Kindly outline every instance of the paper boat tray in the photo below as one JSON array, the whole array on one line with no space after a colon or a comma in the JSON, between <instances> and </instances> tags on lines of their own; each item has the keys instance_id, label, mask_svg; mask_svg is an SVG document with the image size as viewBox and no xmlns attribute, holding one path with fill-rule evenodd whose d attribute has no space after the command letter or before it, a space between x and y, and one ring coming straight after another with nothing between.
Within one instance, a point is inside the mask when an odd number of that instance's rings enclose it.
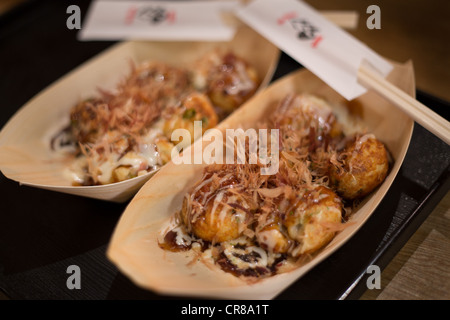
<instances>
[{"instance_id":1,"label":"paper boat tray","mask_svg":"<svg viewBox=\"0 0 450 320\"><path fill-rule=\"evenodd\" d=\"M113 89L130 70L130 62L139 63L149 60L160 61L179 66L186 66L199 58L207 52L216 48L230 49L251 63L256 69L262 81L260 88L265 87L271 79L279 58L279 49L250 28L243 26L238 28L234 38L229 42L124 42L116 45L88 61L59 80L32 99L15 114L0 132L0 170L8 178L30 186L87 197L118 202L129 200L151 176L154 172L143 176L110 185L74 187L63 175L63 170L67 164L59 158L50 150L49 135L68 122L70 109L79 101L98 94L98 88Z\"/></svg>"},{"instance_id":2,"label":"paper boat tray","mask_svg":"<svg viewBox=\"0 0 450 320\"><path fill-rule=\"evenodd\" d=\"M370 91L351 103L362 106L362 117L369 129L382 141L386 144L394 159L392 168L384 183L363 201L351 218L347 227L341 232L309 262L290 272L273 276L252 284L223 271L217 266L207 265L201 262L190 263L195 258L189 252L171 252L162 250L158 245L157 238L167 224L169 219L181 206L184 194L201 177L203 165L176 165L171 162L161 169L151 180L146 183L130 203L121 218L115 230L107 252L108 257L126 275L138 285L162 294L214 298L239 299L271 299L344 244L367 220L388 191L401 165L407 150L413 130L413 121L407 116L384 99ZM244 124L249 127L267 114L269 108L287 94L307 92L323 97L332 102L345 103L344 99L307 70L300 70L279 80L253 98L217 127L222 129L239 127ZM415 93L414 75L411 64L400 65L396 64L388 79L411 95Z\"/></svg>"}]
</instances>

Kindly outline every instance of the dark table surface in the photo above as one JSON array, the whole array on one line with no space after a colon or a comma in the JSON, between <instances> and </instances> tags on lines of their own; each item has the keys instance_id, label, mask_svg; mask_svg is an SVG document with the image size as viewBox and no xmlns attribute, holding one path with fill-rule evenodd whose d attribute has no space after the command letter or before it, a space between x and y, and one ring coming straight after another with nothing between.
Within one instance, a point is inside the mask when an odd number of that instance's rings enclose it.
<instances>
[{"instance_id":1,"label":"dark table surface","mask_svg":"<svg viewBox=\"0 0 450 320\"><path fill-rule=\"evenodd\" d=\"M137 287L106 259L105 251L115 226L127 203L117 204L63 194L23 186L0 175L0 288L9 298L16 299L164 299L171 297L163 297ZM383 269L425 219L449 189L450 147L416 123L408 152L400 171L389 192L372 216L349 242L278 296L278 299L356 299L366 290L367 267L374 264ZM66 29L66 8L71 4L78 4L84 15L90 1L68 1L28 0L23 5L0 17L0 127L4 126L21 106L47 86L80 64L113 44L112 42L80 42L75 39L77 31ZM421 91L417 91L417 99L447 118L450 103L439 100ZM68 276L67 269L72 264L81 268L82 290L69 290L66 285ZM286 55L282 54L274 79L301 67Z\"/></svg>"}]
</instances>

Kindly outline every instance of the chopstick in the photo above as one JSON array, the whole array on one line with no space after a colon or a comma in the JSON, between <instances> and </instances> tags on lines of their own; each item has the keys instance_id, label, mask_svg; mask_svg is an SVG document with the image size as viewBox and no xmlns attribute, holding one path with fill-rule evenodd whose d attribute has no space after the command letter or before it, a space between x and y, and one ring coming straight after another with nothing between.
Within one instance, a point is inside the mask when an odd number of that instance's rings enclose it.
<instances>
[{"instance_id":1,"label":"chopstick","mask_svg":"<svg viewBox=\"0 0 450 320\"><path fill-rule=\"evenodd\" d=\"M361 84L367 88L375 90L379 94L394 104L407 114L414 120L425 128L448 144L450 144L450 122L445 119L418 101L413 98L397 87L393 85L379 75L362 65L358 71L358 79Z\"/></svg>"},{"instance_id":2,"label":"chopstick","mask_svg":"<svg viewBox=\"0 0 450 320\"><path fill-rule=\"evenodd\" d=\"M338 26L345 29L351 29L353 30L357 28L358 24L359 15L357 11L346 11L330 10L324 11L325 10L318 12L322 13L320 14Z\"/></svg>"}]
</instances>

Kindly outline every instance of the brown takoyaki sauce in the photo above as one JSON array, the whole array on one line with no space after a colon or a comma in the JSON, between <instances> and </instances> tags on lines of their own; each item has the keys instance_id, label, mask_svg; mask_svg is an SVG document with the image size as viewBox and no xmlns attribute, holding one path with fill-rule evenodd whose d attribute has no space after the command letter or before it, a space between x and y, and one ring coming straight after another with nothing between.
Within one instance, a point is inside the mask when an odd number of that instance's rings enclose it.
<instances>
[{"instance_id":1,"label":"brown takoyaki sauce","mask_svg":"<svg viewBox=\"0 0 450 320\"><path fill-rule=\"evenodd\" d=\"M166 233L164 237L162 242L158 242L158 244L162 249L174 252L187 251L191 249L194 244L197 244L202 252L210 247L210 243L206 241L190 236L187 238L182 238L187 236L186 232L182 229L172 229ZM181 239L178 242L177 239Z\"/></svg>"},{"instance_id":2,"label":"brown takoyaki sauce","mask_svg":"<svg viewBox=\"0 0 450 320\"><path fill-rule=\"evenodd\" d=\"M163 243L159 243L159 246L165 250L171 251L173 252L186 251L190 249L191 249L191 244L187 245L181 244L176 243L177 232L172 230L165 235Z\"/></svg>"},{"instance_id":3,"label":"brown takoyaki sauce","mask_svg":"<svg viewBox=\"0 0 450 320\"><path fill-rule=\"evenodd\" d=\"M236 276L252 277L259 278L264 276L273 275L277 273L278 268L282 265L282 261L286 260L286 255L283 255L276 259L274 263L266 267L262 267L248 268L242 269L238 267L229 260L223 252L221 252L216 262L223 270L232 274ZM246 262L251 262L258 258L257 253L253 252L252 254L246 255L235 255L236 258L242 260Z\"/></svg>"}]
</instances>

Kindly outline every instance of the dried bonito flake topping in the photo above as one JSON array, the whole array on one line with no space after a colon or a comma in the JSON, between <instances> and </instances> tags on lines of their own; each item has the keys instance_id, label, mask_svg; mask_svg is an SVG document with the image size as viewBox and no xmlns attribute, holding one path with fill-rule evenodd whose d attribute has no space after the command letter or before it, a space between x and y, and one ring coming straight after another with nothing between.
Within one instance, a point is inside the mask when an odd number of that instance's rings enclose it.
<instances>
[{"instance_id":1,"label":"dried bonito flake topping","mask_svg":"<svg viewBox=\"0 0 450 320\"><path fill-rule=\"evenodd\" d=\"M79 102L70 111L70 125L53 137L50 144L53 151L68 154L74 159L64 173L73 185L103 185L122 181L136 177L158 169L170 160L174 145L171 140L172 132L177 129L188 129L191 135L191 141L185 141L186 146L197 138L194 131L194 121L202 121L202 133L215 126L221 120L247 100L256 90L259 84L259 79L254 68L246 61L230 51L212 50L196 61L187 69L165 63L152 61L138 65L132 64L129 74L118 83L114 90L110 91L99 89L98 95Z\"/></svg>"},{"instance_id":2,"label":"dried bonito flake topping","mask_svg":"<svg viewBox=\"0 0 450 320\"><path fill-rule=\"evenodd\" d=\"M257 127L279 129L279 167L277 172L271 175L261 175L261 168L268 165L260 162L250 164L249 149L245 150L246 163L241 164L212 164L205 167L202 177L185 196L182 207L176 214L177 227L166 234L176 230L190 239L191 243L201 242L201 249L210 252L215 264L225 271L252 281L287 271L310 259L333 239L337 232L345 228L355 202L372 191L383 182L389 169L388 153L383 143L376 139L375 135L362 131L354 133L354 127L349 129L349 123L353 126L356 120L347 121L327 101L309 94L291 94L281 100L267 120L260 123ZM163 240L160 244L162 248L166 247Z\"/></svg>"}]
</instances>

